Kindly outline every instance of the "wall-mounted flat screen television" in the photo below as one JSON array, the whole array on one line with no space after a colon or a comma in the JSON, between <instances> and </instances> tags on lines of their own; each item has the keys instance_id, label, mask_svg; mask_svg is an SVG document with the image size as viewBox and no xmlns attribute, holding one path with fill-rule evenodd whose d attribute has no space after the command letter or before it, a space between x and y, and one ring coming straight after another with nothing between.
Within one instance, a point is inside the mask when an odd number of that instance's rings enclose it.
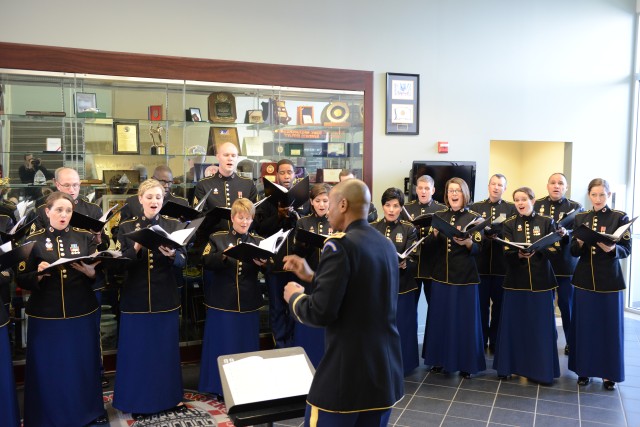
<instances>
[{"instance_id":1,"label":"wall-mounted flat screen television","mask_svg":"<svg viewBox=\"0 0 640 427\"><path fill-rule=\"evenodd\" d=\"M458 177L463 179L468 184L471 198L470 202L474 200L476 171L476 162L468 161L451 162L447 161L417 161L413 160L412 167L409 179L409 200L416 200L415 186L417 178L423 175L429 175L435 180L435 188L434 199L444 204L444 188L446 181L453 177Z\"/></svg>"}]
</instances>

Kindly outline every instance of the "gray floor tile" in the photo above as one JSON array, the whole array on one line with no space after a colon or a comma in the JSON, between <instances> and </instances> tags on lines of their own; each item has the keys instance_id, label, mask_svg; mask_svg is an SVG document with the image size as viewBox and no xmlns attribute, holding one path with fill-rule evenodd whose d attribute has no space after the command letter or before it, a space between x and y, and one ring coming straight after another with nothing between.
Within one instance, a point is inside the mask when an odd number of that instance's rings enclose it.
<instances>
[{"instance_id":1,"label":"gray floor tile","mask_svg":"<svg viewBox=\"0 0 640 427\"><path fill-rule=\"evenodd\" d=\"M490 422L499 424L526 427L532 427L534 422L534 413L500 408L493 408L490 418Z\"/></svg>"},{"instance_id":2,"label":"gray floor tile","mask_svg":"<svg viewBox=\"0 0 640 427\"><path fill-rule=\"evenodd\" d=\"M405 381L404 384L404 393L407 394L415 394L416 390L420 387L420 383L411 382Z\"/></svg>"},{"instance_id":3,"label":"gray floor tile","mask_svg":"<svg viewBox=\"0 0 640 427\"><path fill-rule=\"evenodd\" d=\"M451 403L449 400L444 400L427 398L415 396L407 403L406 409L416 411L428 412L431 413L445 415Z\"/></svg>"},{"instance_id":4,"label":"gray floor tile","mask_svg":"<svg viewBox=\"0 0 640 427\"><path fill-rule=\"evenodd\" d=\"M538 400L536 408L536 413L539 414L570 418L575 419L580 419L579 406L575 404L571 404L541 400Z\"/></svg>"},{"instance_id":5,"label":"gray floor tile","mask_svg":"<svg viewBox=\"0 0 640 427\"><path fill-rule=\"evenodd\" d=\"M507 409L512 409L529 412L535 412L536 403L536 399L515 396L507 395L498 395L495 403L495 407Z\"/></svg>"},{"instance_id":6,"label":"gray floor tile","mask_svg":"<svg viewBox=\"0 0 640 427\"><path fill-rule=\"evenodd\" d=\"M430 384L446 386L453 387L458 387L463 378L456 374L440 374L430 373L424 380L424 384Z\"/></svg>"},{"instance_id":7,"label":"gray floor tile","mask_svg":"<svg viewBox=\"0 0 640 427\"><path fill-rule=\"evenodd\" d=\"M495 398L495 393L489 393L459 389L455 396L454 401L464 403L468 403L488 406L492 406Z\"/></svg>"},{"instance_id":8,"label":"gray floor tile","mask_svg":"<svg viewBox=\"0 0 640 427\"><path fill-rule=\"evenodd\" d=\"M444 418L444 419L441 425L443 427L486 427L486 422L455 417L448 416Z\"/></svg>"},{"instance_id":9,"label":"gray floor tile","mask_svg":"<svg viewBox=\"0 0 640 427\"><path fill-rule=\"evenodd\" d=\"M394 405L394 408L398 408L401 409L406 407L409 402L414 396L414 394L407 394L405 393L404 397L398 402Z\"/></svg>"},{"instance_id":10,"label":"gray floor tile","mask_svg":"<svg viewBox=\"0 0 640 427\"><path fill-rule=\"evenodd\" d=\"M472 379L470 380L463 380L459 387L462 389L487 392L492 393L496 393L499 386L499 381L491 381L483 379Z\"/></svg>"},{"instance_id":11,"label":"gray floor tile","mask_svg":"<svg viewBox=\"0 0 640 427\"><path fill-rule=\"evenodd\" d=\"M427 384L423 384L416 392L417 396L434 398L452 400L456 393L458 389L453 387L438 386L434 385Z\"/></svg>"},{"instance_id":12,"label":"gray floor tile","mask_svg":"<svg viewBox=\"0 0 640 427\"><path fill-rule=\"evenodd\" d=\"M551 401L565 403L578 404L578 392L573 392L548 388L544 388L540 387L538 394L538 399L548 400Z\"/></svg>"},{"instance_id":13,"label":"gray floor tile","mask_svg":"<svg viewBox=\"0 0 640 427\"><path fill-rule=\"evenodd\" d=\"M407 427L430 427L439 426L445 416L441 415L409 410L404 410L400 415L396 421L394 425L398 426Z\"/></svg>"},{"instance_id":14,"label":"gray floor tile","mask_svg":"<svg viewBox=\"0 0 640 427\"><path fill-rule=\"evenodd\" d=\"M620 411L615 411L599 408L590 407L586 406L580 406L581 420L598 422L606 424L610 426L626 426L626 422L624 414Z\"/></svg>"},{"instance_id":15,"label":"gray floor tile","mask_svg":"<svg viewBox=\"0 0 640 427\"><path fill-rule=\"evenodd\" d=\"M470 419L481 421L488 421L491 411L491 407L457 402L453 402L450 407L446 415L447 418L451 416Z\"/></svg>"},{"instance_id":16,"label":"gray floor tile","mask_svg":"<svg viewBox=\"0 0 640 427\"><path fill-rule=\"evenodd\" d=\"M516 383L512 383L511 381L502 381L498 390L498 395L509 395L523 397L535 398L538 393L537 387L528 386L526 385L520 385Z\"/></svg>"},{"instance_id":17,"label":"gray floor tile","mask_svg":"<svg viewBox=\"0 0 640 427\"><path fill-rule=\"evenodd\" d=\"M596 394L580 393L580 405L606 409L613 410L621 410L621 404L619 396L609 396ZM640 400L638 403L640 406Z\"/></svg>"},{"instance_id":18,"label":"gray floor tile","mask_svg":"<svg viewBox=\"0 0 640 427\"><path fill-rule=\"evenodd\" d=\"M535 427L580 427L580 421L572 419L552 416L542 415L536 415L535 420Z\"/></svg>"}]
</instances>

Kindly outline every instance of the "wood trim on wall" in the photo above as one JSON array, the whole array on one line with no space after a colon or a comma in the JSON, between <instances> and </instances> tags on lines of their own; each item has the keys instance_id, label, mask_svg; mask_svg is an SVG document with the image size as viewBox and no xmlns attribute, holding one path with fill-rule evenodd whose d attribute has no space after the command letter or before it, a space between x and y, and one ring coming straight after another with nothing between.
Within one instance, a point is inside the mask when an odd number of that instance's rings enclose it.
<instances>
[{"instance_id":1,"label":"wood trim on wall","mask_svg":"<svg viewBox=\"0 0 640 427\"><path fill-rule=\"evenodd\" d=\"M366 71L232 61L105 51L60 47L21 44L0 42L0 68L43 71L154 78L173 79L260 85L268 85L336 90L364 91L364 108L365 120L363 126L363 179L372 191L373 71Z\"/></svg>"}]
</instances>

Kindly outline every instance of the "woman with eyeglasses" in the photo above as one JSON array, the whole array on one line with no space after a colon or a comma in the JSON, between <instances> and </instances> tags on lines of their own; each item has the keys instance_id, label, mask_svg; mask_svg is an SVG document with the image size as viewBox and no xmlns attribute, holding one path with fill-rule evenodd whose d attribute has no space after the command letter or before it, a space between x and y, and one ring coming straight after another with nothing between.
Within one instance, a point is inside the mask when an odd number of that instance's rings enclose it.
<instances>
[{"instance_id":1,"label":"woman with eyeglasses","mask_svg":"<svg viewBox=\"0 0 640 427\"><path fill-rule=\"evenodd\" d=\"M181 412L187 409L182 403L183 393L179 343L179 311L181 304L174 269L183 267L186 261L185 248L172 248L164 246L151 250L130 239L126 234L142 228L158 225L168 233L175 231L180 221L159 214L163 201L165 190L161 183L151 178L141 183L138 190L138 196L142 209L142 214L120 224L117 248L121 250L123 256L131 259L127 267L127 274L120 292L120 317L117 362L113 406L124 412L130 412L135 420L142 420L153 414L165 411Z\"/></svg>"},{"instance_id":2,"label":"woman with eyeglasses","mask_svg":"<svg viewBox=\"0 0 640 427\"><path fill-rule=\"evenodd\" d=\"M231 216L232 229L211 234L203 252L203 264L205 269L212 271L212 281L205 289L206 318L202 349L199 391L210 393L222 399L222 386L217 363L218 356L222 355L258 351L259 347L260 309L265 305L258 281L258 271L265 266L267 260L255 259L251 261L244 261L229 257L225 254L225 250L241 243L259 244L261 238L249 232L255 213L255 207L249 199L241 198L232 203Z\"/></svg>"},{"instance_id":3,"label":"woman with eyeglasses","mask_svg":"<svg viewBox=\"0 0 640 427\"><path fill-rule=\"evenodd\" d=\"M419 364L419 355L417 337L417 312L415 303L418 287L414 278L417 265L413 258L413 254L403 259L398 258L399 274L399 290L397 306L397 326L401 341L404 376L409 375ZM413 224L400 219L404 202L404 194L397 188L388 188L381 197L381 201L384 217L370 224L393 243L398 254L404 253L417 239L417 231Z\"/></svg>"},{"instance_id":4,"label":"woman with eyeglasses","mask_svg":"<svg viewBox=\"0 0 640 427\"><path fill-rule=\"evenodd\" d=\"M27 238L27 242L35 242L29 259L18 264L17 285L32 292L26 306L26 313L29 317L24 400L24 427L42 427L68 425L106 424L108 420L103 405L100 372L99 332L96 326L98 303L92 288L96 275L95 264L91 265L81 262L61 265L51 270L47 270L52 263L62 258L74 258L93 254L97 249L92 233L70 227L69 222L73 213L74 201L68 194L54 192L47 198L45 212L49 220L47 227L34 232Z\"/></svg>"},{"instance_id":5,"label":"woman with eyeglasses","mask_svg":"<svg viewBox=\"0 0 640 427\"><path fill-rule=\"evenodd\" d=\"M431 294L431 301L427 315L425 338L425 365L431 365L431 372L458 372L465 380L486 368L478 293L479 276L474 256L480 253L482 235L477 232L462 238L449 238L434 227L424 243L430 247L434 255L432 260L433 268ZM453 177L445 183L445 203L448 209L434 214L458 230L462 230L480 216L466 207L470 201L470 195L467 183L462 178Z\"/></svg>"},{"instance_id":6,"label":"woman with eyeglasses","mask_svg":"<svg viewBox=\"0 0 640 427\"><path fill-rule=\"evenodd\" d=\"M616 383L624 381L624 291L626 287L620 261L631 254L631 234L628 229L617 242L588 244L574 236L571 242L571 254L580 257L571 282L574 287L573 316L569 338L570 353L568 367L578 375L578 384L583 387L590 382L592 377L602 377L604 389L611 391L616 388ZM597 232L611 234L630 221L626 213L612 209L607 205L612 193L608 181L597 177L588 184L588 195L593 208L586 212L578 213L575 218L574 230L583 225Z\"/></svg>"},{"instance_id":7,"label":"woman with eyeglasses","mask_svg":"<svg viewBox=\"0 0 640 427\"><path fill-rule=\"evenodd\" d=\"M558 254L554 245L535 251L529 252L505 245L504 250L507 270L503 285L503 297L500 322L498 328L496 348L493 365L500 379L506 379L513 373L543 384L551 384L560 374L554 307L554 294L557 284L550 259ZM534 212L535 194L529 187L521 187L512 192L517 214L503 222L504 241L532 244L551 233L556 232L553 219ZM564 228L557 232L564 235Z\"/></svg>"}]
</instances>

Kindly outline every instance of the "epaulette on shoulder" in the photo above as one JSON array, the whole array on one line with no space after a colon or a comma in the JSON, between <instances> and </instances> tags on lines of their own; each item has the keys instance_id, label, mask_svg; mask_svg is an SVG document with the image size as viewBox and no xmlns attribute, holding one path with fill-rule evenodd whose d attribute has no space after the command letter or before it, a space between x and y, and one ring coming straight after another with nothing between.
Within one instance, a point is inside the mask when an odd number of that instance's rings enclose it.
<instances>
[{"instance_id":1,"label":"epaulette on shoulder","mask_svg":"<svg viewBox=\"0 0 640 427\"><path fill-rule=\"evenodd\" d=\"M346 233L342 232L336 232L327 237L329 238L327 239L339 239L344 237L345 235L346 237Z\"/></svg>"},{"instance_id":2,"label":"epaulette on shoulder","mask_svg":"<svg viewBox=\"0 0 640 427\"><path fill-rule=\"evenodd\" d=\"M538 213L539 216L550 219L551 220L553 220L553 217L549 216L550 215L542 214Z\"/></svg>"},{"instance_id":3,"label":"epaulette on shoulder","mask_svg":"<svg viewBox=\"0 0 640 427\"><path fill-rule=\"evenodd\" d=\"M40 228L30 233L28 237L29 238L39 235L45 232L45 228Z\"/></svg>"},{"instance_id":4,"label":"epaulette on shoulder","mask_svg":"<svg viewBox=\"0 0 640 427\"><path fill-rule=\"evenodd\" d=\"M227 231L221 230L223 231L219 231L212 234L215 235L213 236L226 234L229 232Z\"/></svg>"},{"instance_id":5,"label":"epaulette on shoulder","mask_svg":"<svg viewBox=\"0 0 640 427\"><path fill-rule=\"evenodd\" d=\"M370 223L370 225L373 225L379 223L384 219L381 218L379 219L378 219Z\"/></svg>"},{"instance_id":6,"label":"epaulette on shoulder","mask_svg":"<svg viewBox=\"0 0 640 427\"><path fill-rule=\"evenodd\" d=\"M534 201L537 202L541 202L546 201L544 200L548 197L546 196L539 198Z\"/></svg>"},{"instance_id":7,"label":"epaulette on shoulder","mask_svg":"<svg viewBox=\"0 0 640 427\"><path fill-rule=\"evenodd\" d=\"M172 217L166 215L162 215L162 219L163 217L165 220L178 221L179 223L179 220Z\"/></svg>"},{"instance_id":8,"label":"epaulette on shoulder","mask_svg":"<svg viewBox=\"0 0 640 427\"><path fill-rule=\"evenodd\" d=\"M308 218L313 216L315 214L310 213L310 214L304 216L299 219L303 219Z\"/></svg>"},{"instance_id":9,"label":"epaulette on shoulder","mask_svg":"<svg viewBox=\"0 0 640 427\"><path fill-rule=\"evenodd\" d=\"M469 208L469 213L474 214L477 216L482 216L481 214L470 209Z\"/></svg>"},{"instance_id":10,"label":"epaulette on shoulder","mask_svg":"<svg viewBox=\"0 0 640 427\"><path fill-rule=\"evenodd\" d=\"M414 226L415 228L414 224L409 221L404 220L400 220L401 223L405 225L407 225Z\"/></svg>"},{"instance_id":11,"label":"epaulette on shoulder","mask_svg":"<svg viewBox=\"0 0 640 427\"><path fill-rule=\"evenodd\" d=\"M590 210L579 212L576 213L576 217L580 215L585 215L593 211L592 209Z\"/></svg>"},{"instance_id":12,"label":"epaulette on shoulder","mask_svg":"<svg viewBox=\"0 0 640 427\"><path fill-rule=\"evenodd\" d=\"M519 215L515 214L517 215L513 215L505 219L503 223L509 221L514 221L517 217Z\"/></svg>"},{"instance_id":13,"label":"epaulette on shoulder","mask_svg":"<svg viewBox=\"0 0 640 427\"><path fill-rule=\"evenodd\" d=\"M252 180L252 178L250 178L240 175L236 173L236 176L242 179L247 180Z\"/></svg>"},{"instance_id":14,"label":"epaulette on shoulder","mask_svg":"<svg viewBox=\"0 0 640 427\"><path fill-rule=\"evenodd\" d=\"M417 200L413 200L405 204L405 206L412 205L417 203Z\"/></svg>"},{"instance_id":15,"label":"epaulette on shoulder","mask_svg":"<svg viewBox=\"0 0 640 427\"><path fill-rule=\"evenodd\" d=\"M627 213L623 211L612 209L610 210L613 212L615 212L623 215L627 215Z\"/></svg>"},{"instance_id":16,"label":"epaulette on shoulder","mask_svg":"<svg viewBox=\"0 0 640 427\"><path fill-rule=\"evenodd\" d=\"M130 222L137 221L138 219L138 217L136 216L133 217L120 223L120 225L122 225Z\"/></svg>"},{"instance_id":17,"label":"epaulette on shoulder","mask_svg":"<svg viewBox=\"0 0 640 427\"><path fill-rule=\"evenodd\" d=\"M72 229L73 231L85 233L92 234L92 233L84 229L79 228L75 227L72 227Z\"/></svg>"}]
</instances>

